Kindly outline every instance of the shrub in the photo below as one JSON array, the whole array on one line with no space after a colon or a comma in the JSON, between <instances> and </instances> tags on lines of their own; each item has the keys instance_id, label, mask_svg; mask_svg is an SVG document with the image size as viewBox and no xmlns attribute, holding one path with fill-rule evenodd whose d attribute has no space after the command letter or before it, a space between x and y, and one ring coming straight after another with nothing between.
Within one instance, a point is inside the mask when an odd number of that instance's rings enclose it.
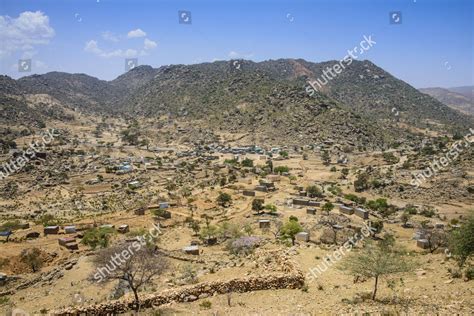
<instances>
[{"instance_id":1,"label":"shrub","mask_svg":"<svg viewBox=\"0 0 474 316\"><path fill-rule=\"evenodd\" d=\"M210 309L212 305L212 304L209 300L205 300L203 301L198 305L202 308L205 309Z\"/></svg>"},{"instance_id":2,"label":"shrub","mask_svg":"<svg viewBox=\"0 0 474 316\"><path fill-rule=\"evenodd\" d=\"M111 228L105 227L107 228L93 228L86 231L83 238L82 239L81 243L90 247L95 250L98 247L105 248L109 245L110 235L114 233L114 230Z\"/></svg>"},{"instance_id":3,"label":"shrub","mask_svg":"<svg viewBox=\"0 0 474 316\"><path fill-rule=\"evenodd\" d=\"M247 158L243 160L241 164L242 164L243 167L251 167L249 168L253 167L253 160Z\"/></svg>"},{"instance_id":4,"label":"shrub","mask_svg":"<svg viewBox=\"0 0 474 316\"><path fill-rule=\"evenodd\" d=\"M41 216L38 222L36 223L43 225L44 227L49 226L53 226L60 225L61 223L61 221L59 219L55 218L55 216L51 214L46 214L42 216Z\"/></svg>"},{"instance_id":5,"label":"shrub","mask_svg":"<svg viewBox=\"0 0 474 316\"><path fill-rule=\"evenodd\" d=\"M383 154L383 157L386 162L390 164L394 164L398 163L400 159L396 157L393 153L389 152L387 152Z\"/></svg>"},{"instance_id":6,"label":"shrub","mask_svg":"<svg viewBox=\"0 0 474 316\"><path fill-rule=\"evenodd\" d=\"M415 215L417 214L417 210L416 207L410 204L405 207L405 212L411 215Z\"/></svg>"},{"instance_id":7,"label":"shrub","mask_svg":"<svg viewBox=\"0 0 474 316\"><path fill-rule=\"evenodd\" d=\"M285 173L289 172L289 167L285 166L280 166L276 167L273 169L275 173Z\"/></svg>"},{"instance_id":8,"label":"shrub","mask_svg":"<svg viewBox=\"0 0 474 316\"><path fill-rule=\"evenodd\" d=\"M252 210L258 212L260 212L264 207L264 201L261 199L254 199L252 202Z\"/></svg>"},{"instance_id":9,"label":"shrub","mask_svg":"<svg viewBox=\"0 0 474 316\"><path fill-rule=\"evenodd\" d=\"M271 214L275 214L277 211L277 207L275 205L271 204L266 204L268 205L265 205L264 209L269 211Z\"/></svg>"},{"instance_id":10,"label":"shrub","mask_svg":"<svg viewBox=\"0 0 474 316\"><path fill-rule=\"evenodd\" d=\"M224 206L225 206L231 203L232 199L232 198L228 193L220 192L219 195L216 200L219 205Z\"/></svg>"},{"instance_id":11,"label":"shrub","mask_svg":"<svg viewBox=\"0 0 474 316\"><path fill-rule=\"evenodd\" d=\"M368 174L364 173L360 173L357 178L354 182L354 188L356 192L361 192L367 190L369 187L369 178Z\"/></svg>"},{"instance_id":12,"label":"shrub","mask_svg":"<svg viewBox=\"0 0 474 316\"><path fill-rule=\"evenodd\" d=\"M474 266L471 266L467 268L465 272L465 276L467 280L473 280L474 278Z\"/></svg>"},{"instance_id":13,"label":"shrub","mask_svg":"<svg viewBox=\"0 0 474 316\"><path fill-rule=\"evenodd\" d=\"M424 209L420 211L420 215L430 218L431 218L436 214L435 210L431 209L424 208Z\"/></svg>"}]
</instances>

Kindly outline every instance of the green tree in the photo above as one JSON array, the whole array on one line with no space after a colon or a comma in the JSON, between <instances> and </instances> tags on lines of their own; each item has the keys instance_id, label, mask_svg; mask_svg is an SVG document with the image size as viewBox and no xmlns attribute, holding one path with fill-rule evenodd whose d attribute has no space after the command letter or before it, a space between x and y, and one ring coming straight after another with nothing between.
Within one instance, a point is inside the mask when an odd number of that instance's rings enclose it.
<instances>
[{"instance_id":1,"label":"green tree","mask_svg":"<svg viewBox=\"0 0 474 316\"><path fill-rule=\"evenodd\" d=\"M252 210L258 213L264 208L264 201L261 199L254 199L252 202Z\"/></svg>"},{"instance_id":2,"label":"green tree","mask_svg":"<svg viewBox=\"0 0 474 316\"><path fill-rule=\"evenodd\" d=\"M459 264L462 267L469 258L473 255L474 251L474 213L473 210L465 222L461 224L461 227L452 231L449 237L449 248L452 254Z\"/></svg>"},{"instance_id":3,"label":"green tree","mask_svg":"<svg viewBox=\"0 0 474 316\"><path fill-rule=\"evenodd\" d=\"M330 212L334 209L334 205L330 202L326 202L322 207L322 210L326 212L327 214L328 216Z\"/></svg>"},{"instance_id":4,"label":"green tree","mask_svg":"<svg viewBox=\"0 0 474 316\"><path fill-rule=\"evenodd\" d=\"M225 207L229 205L231 203L232 199L231 195L227 193L221 192L220 192L216 200L219 205Z\"/></svg>"},{"instance_id":5,"label":"green tree","mask_svg":"<svg viewBox=\"0 0 474 316\"><path fill-rule=\"evenodd\" d=\"M337 267L355 276L361 276L374 279L374 286L372 295L372 299L375 300L380 278L388 276L397 273L407 272L412 270L413 266L406 258L404 252L396 248L393 236L386 236L384 240L376 242L368 240L362 249L356 253L352 253Z\"/></svg>"},{"instance_id":6,"label":"green tree","mask_svg":"<svg viewBox=\"0 0 474 316\"><path fill-rule=\"evenodd\" d=\"M303 231L302 227L297 220L293 219L290 219L289 221L284 224L281 228L280 232L282 239L286 239L290 238L292 242L292 245L295 245L295 242L296 234Z\"/></svg>"},{"instance_id":7,"label":"green tree","mask_svg":"<svg viewBox=\"0 0 474 316\"><path fill-rule=\"evenodd\" d=\"M102 248L106 248L109 245L110 237L114 232L113 228L103 227L101 228L93 228L86 231L83 238L82 239L81 243L90 247L95 250L98 247Z\"/></svg>"},{"instance_id":8,"label":"green tree","mask_svg":"<svg viewBox=\"0 0 474 316\"><path fill-rule=\"evenodd\" d=\"M280 154L281 157L285 158L285 159L289 157L289 155L287 151L281 151Z\"/></svg>"},{"instance_id":9,"label":"green tree","mask_svg":"<svg viewBox=\"0 0 474 316\"><path fill-rule=\"evenodd\" d=\"M306 188L306 190L307 192L311 198L318 197L322 197L323 195L321 190L315 185L311 185Z\"/></svg>"},{"instance_id":10,"label":"green tree","mask_svg":"<svg viewBox=\"0 0 474 316\"><path fill-rule=\"evenodd\" d=\"M254 166L253 162L254 161L248 158L247 158L243 160L241 164L244 167L250 167L250 168Z\"/></svg>"},{"instance_id":11,"label":"green tree","mask_svg":"<svg viewBox=\"0 0 474 316\"><path fill-rule=\"evenodd\" d=\"M215 237L216 237L219 231L218 227L213 225L206 225L208 226L203 226L200 231L200 238L206 240L208 244L210 240L211 239Z\"/></svg>"}]
</instances>

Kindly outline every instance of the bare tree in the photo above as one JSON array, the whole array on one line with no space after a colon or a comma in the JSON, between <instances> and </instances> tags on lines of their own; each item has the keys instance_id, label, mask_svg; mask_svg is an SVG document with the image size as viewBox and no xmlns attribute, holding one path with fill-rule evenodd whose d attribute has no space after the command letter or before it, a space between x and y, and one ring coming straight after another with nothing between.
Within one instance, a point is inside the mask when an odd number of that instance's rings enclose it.
<instances>
[{"instance_id":1,"label":"bare tree","mask_svg":"<svg viewBox=\"0 0 474 316\"><path fill-rule=\"evenodd\" d=\"M114 280L124 280L128 284L134 295L134 307L137 312L140 308L140 300L138 294L138 290L145 285L151 282L153 278L157 277L166 269L167 265L166 260L152 249L141 244L138 241L131 244L118 245L101 251L94 260L99 272L93 276L100 281Z\"/></svg>"},{"instance_id":2,"label":"bare tree","mask_svg":"<svg viewBox=\"0 0 474 316\"><path fill-rule=\"evenodd\" d=\"M425 238L428 242L428 246L430 251L430 253L432 253L441 247L446 247L448 244L448 237L445 231L441 229L425 229L424 232Z\"/></svg>"},{"instance_id":3,"label":"bare tree","mask_svg":"<svg viewBox=\"0 0 474 316\"><path fill-rule=\"evenodd\" d=\"M319 224L327 227L332 230L333 236L333 244L337 245L337 234L339 229L341 229L341 228L336 220L332 218L327 218L320 221L319 220Z\"/></svg>"},{"instance_id":4,"label":"bare tree","mask_svg":"<svg viewBox=\"0 0 474 316\"><path fill-rule=\"evenodd\" d=\"M34 273L39 271L43 265L43 260L41 254L41 250L37 248L33 248L29 249L25 249L21 252L20 257L20 261L29 266L33 272Z\"/></svg>"}]
</instances>

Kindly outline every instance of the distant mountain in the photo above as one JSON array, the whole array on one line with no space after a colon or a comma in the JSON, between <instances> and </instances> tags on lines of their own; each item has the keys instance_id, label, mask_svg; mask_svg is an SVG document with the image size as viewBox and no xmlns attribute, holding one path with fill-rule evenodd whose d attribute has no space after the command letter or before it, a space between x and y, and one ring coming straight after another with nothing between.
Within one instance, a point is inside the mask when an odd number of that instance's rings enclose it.
<instances>
[{"instance_id":1,"label":"distant mountain","mask_svg":"<svg viewBox=\"0 0 474 316\"><path fill-rule=\"evenodd\" d=\"M447 89L453 92L458 93L465 96L466 97L470 100L473 101L474 99L474 86L463 86L459 87L454 87Z\"/></svg>"},{"instance_id":2,"label":"distant mountain","mask_svg":"<svg viewBox=\"0 0 474 316\"><path fill-rule=\"evenodd\" d=\"M83 74L71 74L56 72L30 76L15 80L4 76L0 96L7 98L30 98L35 95L48 95L65 107L90 112L134 116L177 118L208 129L253 134L263 138L301 142L313 142L330 139L346 144L365 146L369 144L377 146L410 137L407 130L403 130L396 124L399 119L407 126L455 129L464 129L472 126L473 118L462 114L408 85L369 61L355 61L311 96L307 93L308 82L320 78L324 70L335 65L336 61L313 63L300 59L280 59L256 63L244 60L221 61L191 65L179 65L163 66L157 69L147 66L137 67L111 81L105 81Z\"/></svg>"},{"instance_id":3,"label":"distant mountain","mask_svg":"<svg viewBox=\"0 0 474 316\"><path fill-rule=\"evenodd\" d=\"M474 86L464 86L466 87L444 88L429 88L419 89L420 91L433 97L452 108L460 111L467 114L474 115L474 100L473 96L474 92Z\"/></svg>"}]
</instances>

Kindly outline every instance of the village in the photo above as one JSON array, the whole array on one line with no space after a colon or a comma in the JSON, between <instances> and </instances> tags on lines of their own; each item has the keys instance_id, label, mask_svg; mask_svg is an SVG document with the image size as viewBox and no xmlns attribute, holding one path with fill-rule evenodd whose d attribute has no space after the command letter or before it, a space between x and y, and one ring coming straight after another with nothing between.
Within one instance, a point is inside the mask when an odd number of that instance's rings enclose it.
<instances>
[{"instance_id":1,"label":"village","mask_svg":"<svg viewBox=\"0 0 474 316\"><path fill-rule=\"evenodd\" d=\"M405 201L402 197L389 199L359 189L362 173L395 173L397 177L378 181L410 183L410 173L400 167L417 148L408 144L386 152L367 152L348 151L332 140L305 146L211 142L202 144L164 143L157 146L124 144L117 127L102 128L99 139L92 129L81 128L82 142L72 128L59 129L59 136L25 167L29 173L18 172L5 180L15 182L13 191L4 191L1 211L0 300L5 310L57 315L124 313L134 309L133 293L124 281L97 283L94 277L108 278L92 260L103 249L117 245L131 245L140 239L167 260L172 269L167 269L140 289L143 312L161 308L165 311L187 309L186 304L198 304L197 310L205 312L214 308L233 313L244 307L231 301L242 299L245 292L299 289L292 299L301 303L301 312L309 312L318 304L341 304L340 299L329 298L313 304L302 304L306 293L333 292L327 284L335 284L344 300L358 302L362 299L358 286L370 291L370 280L354 282L333 266L325 272L315 268L325 262L330 254L356 235L351 247L360 248L361 231L368 227L367 239L377 240L389 233L419 261L436 261L444 271L446 280L438 284L439 272L427 270L421 262L406 275L408 283L424 279L426 293L409 295L411 300L433 301L433 308L423 312L433 312L436 307L436 287L451 288L466 296L473 295L469 282L455 276L456 266L448 248L447 235L459 228L471 205L430 203ZM473 307L465 302L451 308L462 313ZM357 305L346 303L341 308L348 313L357 312ZM245 299L246 308L261 310L256 301ZM401 311L403 298L388 308ZM390 297L393 289L383 286L381 295ZM16 150L4 155L4 160L22 153ZM337 283L346 284L343 292ZM27 192L29 199L21 199ZM29 182L32 175L37 181Z\"/></svg>"}]
</instances>

